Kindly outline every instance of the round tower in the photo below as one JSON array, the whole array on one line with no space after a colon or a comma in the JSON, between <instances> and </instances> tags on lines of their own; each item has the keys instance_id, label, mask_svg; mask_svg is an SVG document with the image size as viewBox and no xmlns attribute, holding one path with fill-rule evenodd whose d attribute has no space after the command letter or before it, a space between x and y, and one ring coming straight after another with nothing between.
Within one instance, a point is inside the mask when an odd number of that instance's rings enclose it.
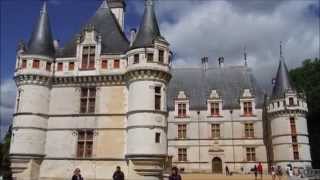
<instances>
[{"instance_id":1,"label":"round tower","mask_svg":"<svg viewBox=\"0 0 320 180\"><path fill-rule=\"evenodd\" d=\"M271 131L272 159L272 163L284 167L290 164L294 167L302 167L311 166L311 159L306 114L308 110L305 95L302 93L298 93L292 84L285 61L281 52L279 65L271 97L268 104L268 118L270 122Z\"/></svg>"},{"instance_id":2,"label":"round tower","mask_svg":"<svg viewBox=\"0 0 320 180\"><path fill-rule=\"evenodd\" d=\"M20 178L19 173L23 172L26 179L30 178L25 173L26 173L39 166L35 165L40 161L30 161L33 160L41 160L41 158L45 156L45 146L47 122L49 109L50 87L51 76L53 72L54 50L52 35L46 5L44 2L39 19L35 27L27 47L20 43L17 53L16 71L14 77L17 86L16 109L13 120L13 130L10 151L11 167L15 177Z\"/></svg>"},{"instance_id":3,"label":"round tower","mask_svg":"<svg viewBox=\"0 0 320 180\"><path fill-rule=\"evenodd\" d=\"M126 72L128 91L127 136L127 150L126 157L129 161L129 177L140 179L157 180L162 178L164 163L167 156L167 118L166 95L167 85L171 77L170 70L170 51L168 42L161 36L155 14L152 0L146 0L143 20L141 24L138 32L133 41L129 51L127 53L128 61L127 74Z\"/></svg>"}]
</instances>

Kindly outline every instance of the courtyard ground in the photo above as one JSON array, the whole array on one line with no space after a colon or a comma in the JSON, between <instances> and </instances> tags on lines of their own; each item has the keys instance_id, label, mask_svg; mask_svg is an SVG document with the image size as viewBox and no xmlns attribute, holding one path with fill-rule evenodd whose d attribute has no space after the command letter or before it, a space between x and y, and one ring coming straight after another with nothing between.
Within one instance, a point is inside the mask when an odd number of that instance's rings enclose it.
<instances>
[{"instance_id":1,"label":"courtyard ground","mask_svg":"<svg viewBox=\"0 0 320 180\"><path fill-rule=\"evenodd\" d=\"M182 180L254 180L254 176L250 175L242 175L226 176L222 175L204 174L182 174ZM264 175L263 180L272 180L271 176L265 176ZM280 180L287 180L287 177L282 177L282 179ZM260 178L257 179L260 180Z\"/></svg>"}]
</instances>

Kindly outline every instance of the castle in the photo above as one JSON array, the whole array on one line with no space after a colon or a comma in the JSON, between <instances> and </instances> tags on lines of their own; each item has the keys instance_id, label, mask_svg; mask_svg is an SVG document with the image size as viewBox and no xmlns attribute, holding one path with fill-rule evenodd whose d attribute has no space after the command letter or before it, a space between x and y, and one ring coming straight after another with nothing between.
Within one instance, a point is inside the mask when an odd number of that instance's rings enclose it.
<instances>
[{"instance_id":1,"label":"castle","mask_svg":"<svg viewBox=\"0 0 320 180\"><path fill-rule=\"evenodd\" d=\"M125 5L124 0L102 0L102 4L97 10L94 15L71 41L61 48L52 35L46 3L44 2L39 18L28 44L20 43L17 50L16 69L14 76L17 87L16 106L13 122L13 129L10 152L11 167L16 179L69 180L74 168L80 168L85 179L110 179L116 166L120 166L129 180L161 180L166 167L175 166L186 172L202 172L223 173L226 166L233 172L247 172L260 161L266 170L270 165L286 166L288 164L299 167L311 166L310 147L308 137L306 114L308 110L304 94L296 92L290 80L284 58L281 53L272 94L269 98L258 85L250 69L246 64L239 66L224 66L224 58L219 58L219 67L209 67L207 58L202 58L202 67L182 68L172 67L172 53L167 40L161 35L154 9L154 1L145 0L144 15L138 31L132 30L130 40L123 33Z\"/></svg>"}]
</instances>

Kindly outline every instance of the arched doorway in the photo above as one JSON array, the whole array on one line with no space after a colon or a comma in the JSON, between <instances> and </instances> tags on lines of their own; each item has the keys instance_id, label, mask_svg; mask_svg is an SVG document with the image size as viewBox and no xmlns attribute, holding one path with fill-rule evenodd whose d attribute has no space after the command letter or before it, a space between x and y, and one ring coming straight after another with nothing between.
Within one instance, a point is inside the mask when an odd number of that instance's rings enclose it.
<instances>
[{"instance_id":1,"label":"arched doorway","mask_svg":"<svg viewBox=\"0 0 320 180\"><path fill-rule=\"evenodd\" d=\"M215 157L214 159L213 157L212 164L212 173L222 173L222 161L219 157Z\"/></svg>"}]
</instances>

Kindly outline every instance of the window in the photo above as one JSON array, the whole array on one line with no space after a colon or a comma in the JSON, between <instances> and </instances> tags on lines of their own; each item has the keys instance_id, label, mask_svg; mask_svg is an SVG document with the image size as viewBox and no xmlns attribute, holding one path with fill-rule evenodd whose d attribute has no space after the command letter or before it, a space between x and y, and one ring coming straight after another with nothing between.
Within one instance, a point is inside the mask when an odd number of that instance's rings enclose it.
<instances>
[{"instance_id":1,"label":"window","mask_svg":"<svg viewBox=\"0 0 320 180\"><path fill-rule=\"evenodd\" d=\"M164 51L163 50L159 50L159 61L160 63L164 63Z\"/></svg>"},{"instance_id":2,"label":"window","mask_svg":"<svg viewBox=\"0 0 320 180\"><path fill-rule=\"evenodd\" d=\"M39 69L40 65L40 60L33 60L32 68L37 69Z\"/></svg>"},{"instance_id":3,"label":"window","mask_svg":"<svg viewBox=\"0 0 320 180\"><path fill-rule=\"evenodd\" d=\"M292 137L292 143L297 143L297 136L295 135L293 136Z\"/></svg>"},{"instance_id":4,"label":"window","mask_svg":"<svg viewBox=\"0 0 320 180\"><path fill-rule=\"evenodd\" d=\"M22 60L21 68L23 69L27 68L27 60L25 59Z\"/></svg>"},{"instance_id":5,"label":"window","mask_svg":"<svg viewBox=\"0 0 320 180\"><path fill-rule=\"evenodd\" d=\"M69 71L73 71L74 69L75 63L73 62L69 62L69 66L68 69Z\"/></svg>"},{"instance_id":6,"label":"window","mask_svg":"<svg viewBox=\"0 0 320 180\"><path fill-rule=\"evenodd\" d=\"M299 160L299 154L298 145L296 144L294 144L292 145L293 149L293 154L294 160Z\"/></svg>"},{"instance_id":7,"label":"window","mask_svg":"<svg viewBox=\"0 0 320 180\"><path fill-rule=\"evenodd\" d=\"M81 88L80 108L80 113L94 113L95 111L95 107L96 89L94 88Z\"/></svg>"},{"instance_id":8,"label":"window","mask_svg":"<svg viewBox=\"0 0 320 180\"><path fill-rule=\"evenodd\" d=\"M153 60L153 56L154 58L153 53L148 53L147 56L147 62L152 62Z\"/></svg>"},{"instance_id":9,"label":"window","mask_svg":"<svg viewBox=\"0 0 320 180\"><path fill-rule=\"evenodd\" d=\"M280 106L280 102L278 100L277 105L278 109Z\"/></svg>"},{"instance_id":10,"label":"window","mask_svg":"<svg viewBox=\"0 0 320 180\"><path fill-rule=\"evenodd\" d=\"M211 127L211 134L212 138L219 138L220 136L220 124L212 124Z\"/></svg>"},{"instance_id":11,"label":"window","mask_svg":"<svg viewBox=\"0 0 320 180\"><path fill-rule=\"evenodd\" d=\"M160 143L160 139L161 135L160 133L156 133L155 136L155 141L156 143Z\"/></svg>"},{"instance_id":12,"label":"window","mask_svg":"<svg viewBox=\"0 0 320 180\"><path fill-rule=\"evenodd\" d=\"M294 104L294 100L291 96L291 98L289 98L289 106L293 106Z\"/></svg>"},{"instance_id":13,"label":"window","mask_svg":"<svg viewBox=\"0 0 320 180\"><path fill-rule=\"evenodd\" d=\"M256 161L255 148L249 147L245 149L247 150L246 151L247 161Z\"/></svg>"},{"instance_id":14,"label":"window","mask_svg":"<svg viewBox=\"0 0 320 180\"><path fill-rule=\"evenodd\" d=\"M86 69L84 70L93 69L95 68L95 46L85 46L83 47L82 58L82 62L81 69Z\"/></svg>"},{"instance_id":15,"label":"window","mask_svg":"<svg viewBox=\"0 0 320 180\"><path fill-rule=\"evenodd\" d=\"M119 69L120 67L120 60L114 60L113 68L115 69Z\"/></svg>"},{"instance_id":16,"label":"window","mask_svg":"<svg viewBox=\"0 0 320 180\"><path fill-rule=\"evenodd\" d=\"M139 54L135 54L134 56L134 60L133 64L138 64L139 62Z\"/></svg>"},{"instance_id":17,"label":"window","mask_svg":"<svg viewBox=\"0 0 320 180\"><path fill-rule=\"evenodd\" d=\"M252 115L252 102L245 102L243 103L244 105L244 114L245 116L249 116Z\"/></svg>"},{"instance_id":18,"label":"window","mask_svg":"<svg viewBox=\"0 0 320 180\"><path fill-rule=\"evenodd\" d=\"M51 69L51 65L52 63L51 62L47 62L46 65L46 71L49 71L50 73Z\"/></svg>"},{"instance_id":19,"label":"window","mask_svg":"<svg viewBox=\"0 0 320 180\"><path fill-rule=\"evenodd\" d=\"M58 62L57 71L63 71L63 63L61 61L59 64Z\"/></svg>"},{"instance_id":20,"label":"window","mask_svg":"<svg viewBox=\"0 0 320 180\"><path fill-rule=\"evenodd\" d=\"M108 61L105 59L101 61L101 68L103 69L107 69L108 67Z\"/></svg>"},{"instance_id":21,"label":"window","mask_svg":"<svg viewBox=\"0 0 320 180\"><path fill-rule=\"evenodd\" d=\"M178 161L187 161L187 149L185 148L178 148Z\"/></svg>"},{"instance_id":22,"label":"window","mask_svg":"<svg viewBox=\"0 0 320 180\"><path fill-rule=\"evenodd\" d=\"M291 132L292 134L296 134L296 128L295 121L294 117L290 117L290 124Z\"/></svg>"},{"instance_id":23,"label":"window","mask_svg":"<svg viewBox=\"0 0 320 180\"><path fill-rule=\"evenodd\" d=\"M179 103L178 106L178 117L186 117L186 103Z\"/></svg>"},{"instance_id":24,"label":"window","mask_svg":"<svg viewBox=\"0 0 320 180\"><path fill-rule=\"evenodd\" d=\"M210 112L211 110L211 116L219 116L219 103L215 102L213 103L211 103L211 107Z\"/></svg>"},{"instance_id":25,"label":"window","mask_svg":"<svg viewBox=\"0 0 320 180\"><path fill-rule=\"evenodd\" d=\"M187 125L185 124L179 124L178 127L178 138L181 139L185 139L186 137L187 129Z\"/></svg>"},{"instance_id":26,"label":"window","mask_svg":"<svg viewBox=\"0 0 320 180\"><path fill-rule=\"evenodd\" d=\"M160 110L161 108L161 87L155 87L155 110Z\"/></svg>"},{"instance_id":27,"label":"window","mask_svg":"<svg viewBox=\"0 0 320 180\"><path fill-rule=\"evenodd\" d=\"M245 123L245 137L254 137L254 124L252 123Z\"/></svg>"},{"instance_id":28,"label":"window","mask_svg":"<svg viewBox=\"0 0 320 180\"><path fill-rule=\"evenodd\" d=\"M82 158L88 157L92 157L93 147L93 131L91 130L80 130L82 131L78 131L78 135L77 152L77 157Z\"/></svg>"}]
</instances>

